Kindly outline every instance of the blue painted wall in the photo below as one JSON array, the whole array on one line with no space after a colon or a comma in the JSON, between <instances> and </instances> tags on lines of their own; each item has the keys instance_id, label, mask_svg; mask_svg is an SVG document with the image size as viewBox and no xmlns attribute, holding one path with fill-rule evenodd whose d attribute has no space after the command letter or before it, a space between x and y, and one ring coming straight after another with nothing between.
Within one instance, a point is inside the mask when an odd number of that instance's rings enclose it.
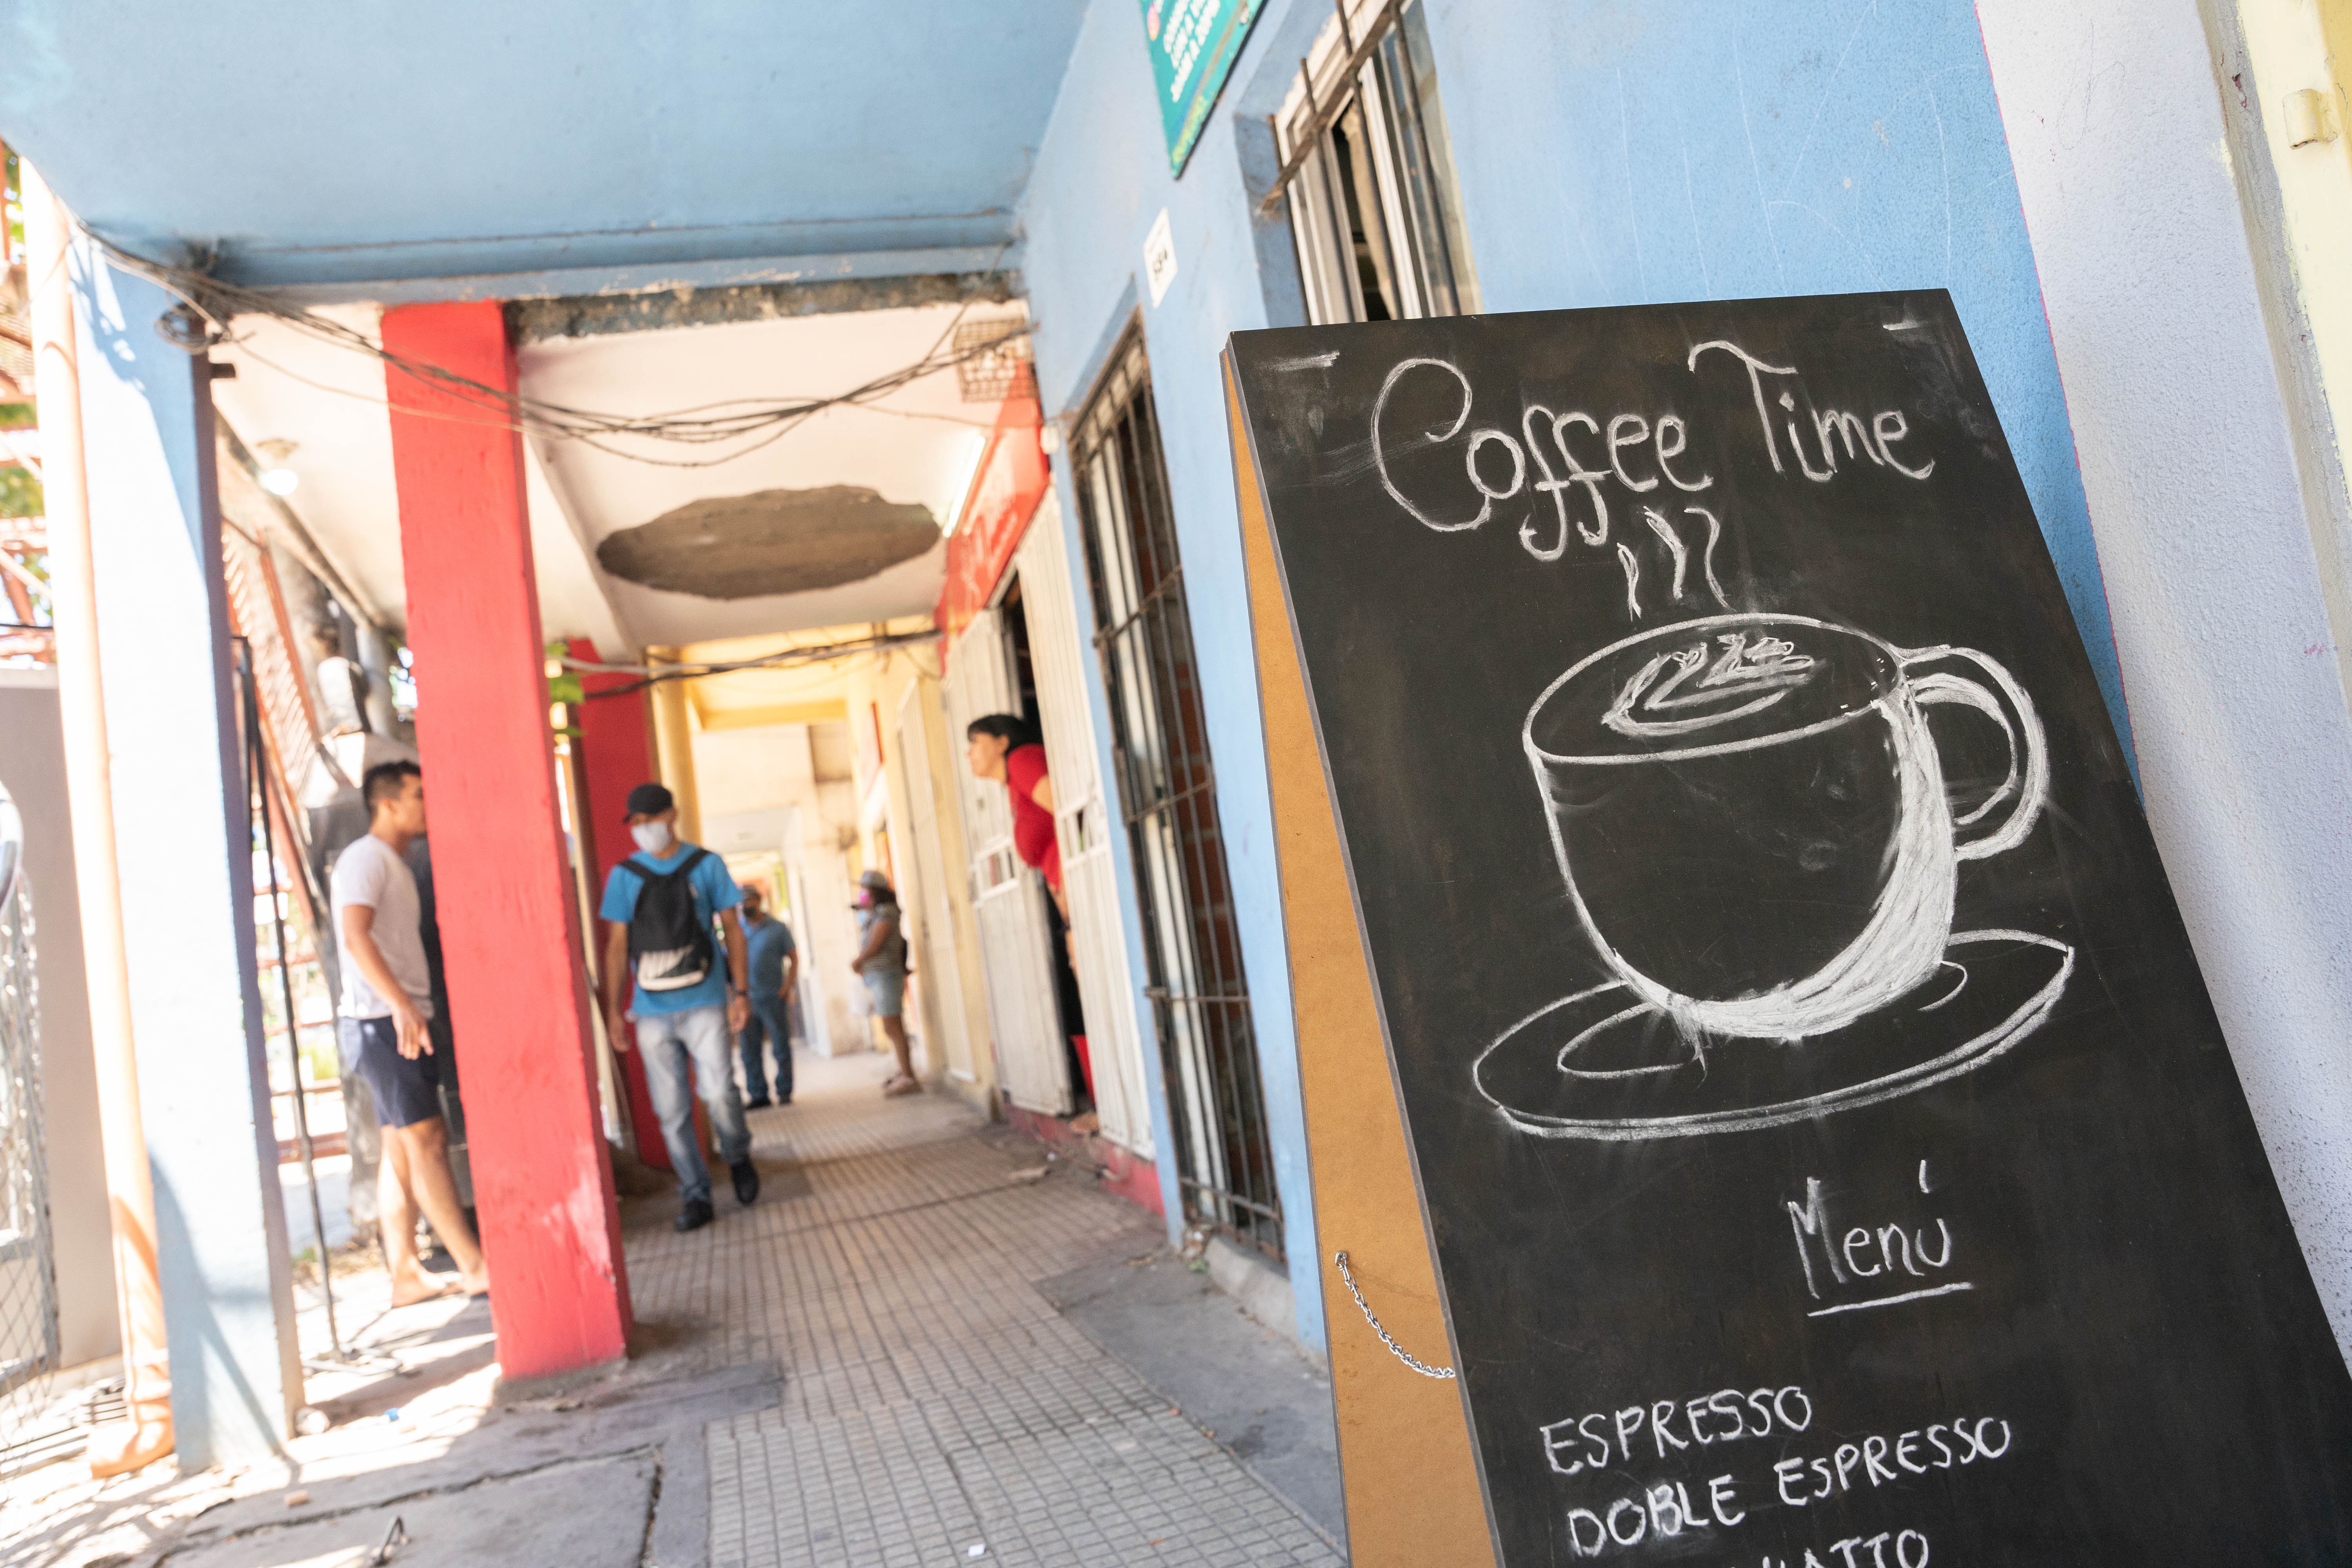
<instances>
[{"instance_id":1,"label":"blue painted wall","mask_svg":"<svg viewBox=\"0 0 2352 1568\"><path fill-rule=\"evenodd\" d=\"M1041 389L1048 414L1075 414L1138 300L1142 238L1162 204L1170 206L1181 259L1179 274L1159 308L1145 308L1144 320L1188 588L1226 851L1242 931L1301 1338L1324 1343L1315 1235L1252 645L1216 357L1227 331L1266 322L1229 107L1242 96L1230 87L1179 184L1171 183L1146 57L1141 9L1130 0L1103 0L1088 9L1021 216ZM1235 77L1238 81L1280 28L1265 16ZM1159 1161L1171 1173L1178 1150L1163 1138ZM1165 1086L1155 1086L1155 1126L1164 1123ZM1147 976L1139 950L1131 957L1139 987ZM1133 887L1122 843L1122 880Z\"/></svg>"},{"instance_id":2,"label":"blue painted wall","mask_svg":"<svg viewBox=\"0 0 2352 1568\"><path fill-rule=\"evenodd\" d=\"M1484 308L1496 311L1917 287L1952 291L2018 458L2108 702L2122 725L2122 695L2101 580L2021 205L1972 6L1960 0L1764 0L1736 7L1694 0L1424 0ZM1271 0L1183 178L1171 181L1134 0L1098 0L1087 9L1020 213L1044 399L1050 414L1076 413L1119 324L1135 307L1145 234L1163 206L1170 216L1179 270L1163 301L1142 309L1170 470L1275 1137L1302 1337L1320 1343L1324 1331L1263 744L1217 354L1229 332L1299 320L1296 281L1280 231L1253 223L1251 178L1263 184L1270 159L1263 129L1329 6Z\"/></svg>"},{"instance_id":3,"label":"blue painted wall","mask_svg":"<svg viewBox=\"0 0 2352 1568\"><path fill-rule=\"evenodd\" d=\"M1538 5L1432 0L1435 57L1486 310L1497 311L1938 286L1951 290L2012 446L2118 730L2125 729L2121 685L2090 523L2019 195L1973 5L1958 0L1790 0L1730 6L1691 0Z\"/></svg>"},{"instance_id":4,"label":"blue painted wall","mask_svg":"<svg viewBox=\"0 0 2352 1568\"><path fill-rule=\"evenodd\" d=\"M1040 0L1019 10L894 0L844 6L803 0L691 0L654 7L607 0L474 5L453 0L292 6L280 0L222 0L195 13L158 0L16 0L0 10L0 135L29 154L76 215L112 239L160 256L176 241L222 241L227 276L256 284L421 278L750 258L1003 246L1080 16L1082 0Z\"/></svg>"}]
</instances>

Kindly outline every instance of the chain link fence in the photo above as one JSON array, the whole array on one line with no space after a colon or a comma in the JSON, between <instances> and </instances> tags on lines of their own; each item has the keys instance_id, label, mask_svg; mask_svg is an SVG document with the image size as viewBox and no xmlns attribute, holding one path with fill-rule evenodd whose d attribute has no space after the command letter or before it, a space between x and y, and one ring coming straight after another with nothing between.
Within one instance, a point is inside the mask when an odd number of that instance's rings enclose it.
<instances>
[{"instance_id":1,"label":"chain link fence","mask_svg":"<svg viewBox=\"0 0 2352 1568\"><path fill-rule=\"evenodd\" d=\"M58 1366L59 1330L45 1157L32 890L25 872L22 817L4 789L0 789L0 1460L16 1452L27 1436L28 1424L41 1420L49 1380Z\"/></svg>"}]
</instances>

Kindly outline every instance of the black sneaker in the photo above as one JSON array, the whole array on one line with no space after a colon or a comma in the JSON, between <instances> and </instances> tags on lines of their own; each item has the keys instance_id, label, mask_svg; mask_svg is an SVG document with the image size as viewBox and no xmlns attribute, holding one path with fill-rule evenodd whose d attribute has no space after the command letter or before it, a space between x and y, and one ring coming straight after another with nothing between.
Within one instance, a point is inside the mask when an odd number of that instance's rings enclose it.
<instances>
[{"instance_id":1,"label":"black sneaker","mask_svg":"<svg viewBox=\"0 0 2352 1568\"><path fill-rule=\"evenodd\" d=\"M747 1110L770 1108L772 1102L766 1095L748 1099L744 1103Z\"/></svg>"},{"instance_id":2,"label":"black sneaker","mask_svg":"<svg viewBox=\"0 0 2352 1568\"><path fill-rule=\"evenodd\" d=\"M692 1232L712 1223L714 1216L712 1205L706 1200L686 1202L674 1225L674 1229L679 1233Z\"/></svg>"},{"instance_id":3,"label":"black sneaker","mask_svg":"<svg viewBox=\"0 0 2352 1568\"><path fill-rule=\"evenodd\" d=\"M761 1187L760 1174L752 1162L749 1158L730 1166L733 1187L740 1203L748 1206L757 1199Z\"/></svg>"}]
</instances>

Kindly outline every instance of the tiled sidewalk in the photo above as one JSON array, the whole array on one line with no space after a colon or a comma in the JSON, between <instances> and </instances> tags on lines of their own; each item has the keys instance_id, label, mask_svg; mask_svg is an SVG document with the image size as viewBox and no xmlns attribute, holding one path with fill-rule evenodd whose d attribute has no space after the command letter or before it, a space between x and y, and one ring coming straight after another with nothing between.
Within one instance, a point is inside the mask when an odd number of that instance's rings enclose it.
<instances>
[{"instance_id":1,"label":"tiled sidewalk","mask_svg":"<svg viewBox=\"0 0 2352 1568\"><path fill-rule=\"evenodd\" d=\"M1046 1163L1039 1149L938 1096L882 1101L876 1058L835 1062L803 1061L795 1104L754 1114L755 1156L770 1171L767 1194L748 1212L721 1198L719 1224L685 1237L633 1226L627 1253L638 1317L648 1323L697 1321L719 1330L704 1342L712 1365L772 1360L783 1371L784 1398L777 1408L713 1423L709 1429L711 1568L884 1568L982 1562L1029 1565L1339 1563L1327 1541L1127 1368L1076 1331L1039 1294L1032 1282L1162 1241L1156 1220L1095 1189L1086 1173Z\"/></svg>"},{"instance_id":2,"label":"tiled sidewalk","mask_svg":"<svg viewBox=\"0 0 2352 1568\"><path fill-rule=\"evenodd\" d=\"M499 1385L486 1304L450 1300L387 1311L380 1271L338 1281L344 1329L376 1359L308 1384L331 1426L250 1468L175 1474L168 1463L101 1485L71 1461L11 1479L0 1491L0 1568L345 1568L369 1561L396 1519L413 1537L395 1560L413 1568L894 1568L898 1565L1339 1564L1341 1553L1227 1450L1049 1304L1038 1281L1124 1278L1128 1259L1167 1258L1160 1225L1021 1137L940 1095L881 1100L884 1060L803 1061L797 1103L751 1117L767 1191L746 1210L719 1184L718 1223L687 1237L670 1231L675 1197L641 1198L625 1207L625 1242L639 1331L628 1362L553 1391ZM1288 1352L1260 1330L1241 1345L1223 1308L1221 1331L1168 1315L1177 1363L1222 1352L1281 1382ZM305 1289L305 1350L324 1352L324 1321ZM1301 1359L1297 1372L1309 1389L1329 1386Z\"/></svg>"}]
</instances>

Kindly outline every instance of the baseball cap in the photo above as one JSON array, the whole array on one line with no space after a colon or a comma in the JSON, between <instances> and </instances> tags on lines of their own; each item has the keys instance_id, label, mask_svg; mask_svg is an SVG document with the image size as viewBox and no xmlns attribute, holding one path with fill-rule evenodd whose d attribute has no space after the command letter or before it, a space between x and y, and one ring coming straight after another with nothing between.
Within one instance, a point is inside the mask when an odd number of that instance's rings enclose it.
<instances>
[{"instance_id":1,"label":"baseball cap","mask_svg":"<svg viewBox=\"0 0 2352 1568\"><path fill-rule=\"evenodd\" d=\"M657 815L673 807L676 802L671 792L660 783L648 782L634 787L626 796L625 816Z\"/></svg>"}]
</instances>

